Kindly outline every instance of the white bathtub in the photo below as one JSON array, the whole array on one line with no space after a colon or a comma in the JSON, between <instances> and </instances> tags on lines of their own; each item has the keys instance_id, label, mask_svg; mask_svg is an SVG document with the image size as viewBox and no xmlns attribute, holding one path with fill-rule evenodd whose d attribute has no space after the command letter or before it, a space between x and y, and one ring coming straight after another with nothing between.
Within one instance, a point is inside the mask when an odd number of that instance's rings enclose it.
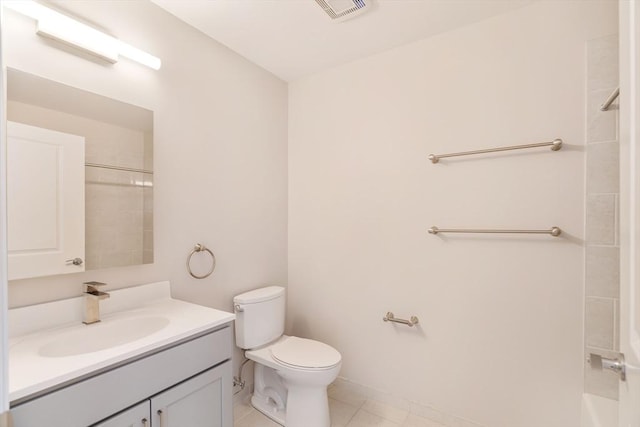
<instances>
[{"instance_id":1,"label":"white bathtub","mask_svg":"<svg viewBox=\"0 0 640 427\"><path fill-rule=\"evenodd\" d=\"M605 398L591 394L584 393L582 402L581 427L618 427L618 402L615 400Z\"/></svg>"}]
</instances>

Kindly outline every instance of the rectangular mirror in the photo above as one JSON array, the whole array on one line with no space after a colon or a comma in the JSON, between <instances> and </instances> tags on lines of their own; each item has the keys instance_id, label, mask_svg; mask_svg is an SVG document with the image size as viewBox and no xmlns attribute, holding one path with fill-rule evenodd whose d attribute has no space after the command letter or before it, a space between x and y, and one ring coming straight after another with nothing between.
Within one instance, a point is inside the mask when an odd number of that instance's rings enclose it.
<instances>
[{"instance_id":1,"label":"rectangular mirror","mask_svg":"<svg viewBox=\"0 0 640 427\"><path fill-rule=\"evenodd\" d=\"M17 70L7 69L8 167L8 210L9 280L121 266L153 263L153 112L148 110Z\"/></svg>"}]
</instances>

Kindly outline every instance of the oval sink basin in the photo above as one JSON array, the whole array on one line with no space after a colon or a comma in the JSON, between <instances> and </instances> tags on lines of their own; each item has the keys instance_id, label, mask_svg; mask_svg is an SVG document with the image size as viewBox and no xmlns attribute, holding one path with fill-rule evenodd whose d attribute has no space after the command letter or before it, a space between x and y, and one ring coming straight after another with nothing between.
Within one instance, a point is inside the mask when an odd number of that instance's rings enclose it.
<instances>
[{"instance_id":1,"label":"oval sink basin","mask_svg":"<svg viewBox=\"0 0 640 427\"><path fill-rule=\"evenodd\" d=\"M165 328L170 322L168 318L159 317L137 317L105 321L95 324L82 326L71 331L60 333L54 341L50 341L39 349L38 354L45 357L65 357L95 352L122 345L141 339Z\"/></svg>"}]
</instances>

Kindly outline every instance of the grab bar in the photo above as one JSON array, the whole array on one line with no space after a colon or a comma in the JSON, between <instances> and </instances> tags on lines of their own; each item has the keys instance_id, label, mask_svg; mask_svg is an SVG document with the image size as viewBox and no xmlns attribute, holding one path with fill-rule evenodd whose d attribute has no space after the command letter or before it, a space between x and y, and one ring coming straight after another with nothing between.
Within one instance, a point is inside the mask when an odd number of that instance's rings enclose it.
<instances>
[{"instance_id":1,"label":"grab bar","mask_svg":"<svg viewBox=\"0 0 640 427\"><path fill-rule=\"evenodd\" d=\"M562 232L560 228L555 226L545 230L537 229L530 230L516 229L442 229L434 226L428 229L429 234L448 233L488 233L511 234L548 234L554 237L560 236Z\"/></svg>"},{"instance_id":2,"label":"grab bar","mask_svg":"<svg viewBox=\"0 0 640 427\"><path fill-rule=\"evenodd\" d=\"M601 106L600 109L602 111L607 111L611 105L616 99L619 95L620 93L620 89L618 86L618 88L614 90L614 91Z\"/></svg>"},{"instance_id":3,"label":"grab bar","mask_svg":"<svg viewBox=\"0 0 640 427\"><path fill-rule=\"evenodd\" d=\"M454 157L460 156L482 154L496 152L524 149L551 146L551 151L557 151L561 149L563 142L561 139L557 138L550 142L545 142L521 145L500 147L489 149L443 154L436 155L431 153L428 157L430 161L434 164L438 163L441 158Z\"/></svg>"},{"instance_id":4,"label":"grab bar","mask_svg":"<svg viewBox=\"0 0 640 427\"><path fill-rule=\"evenodd\" d=\"M397 323L404 324L410 327L412 327L417 324L419 323L419 319L415 316L413 316L408 320L395 318L393 313L391 312L387 312L385 318L384 316L383 321L388 322L392 322Z\"/></svg>"}]
</instances>

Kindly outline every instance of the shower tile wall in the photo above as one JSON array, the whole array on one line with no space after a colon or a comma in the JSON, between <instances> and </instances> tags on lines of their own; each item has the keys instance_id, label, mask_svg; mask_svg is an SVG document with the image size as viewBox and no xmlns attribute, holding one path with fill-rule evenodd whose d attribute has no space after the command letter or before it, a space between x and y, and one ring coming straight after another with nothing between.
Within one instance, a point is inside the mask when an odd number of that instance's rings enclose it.
<instances>
[{"instance_id":1,"label":"shower tile wall","mask_svg":"<svg viewBox=\"0 0 640 427\"><path fill-rule=\"evenodd\" d=\"M587 44L587 94L586 199L585 302L585 359L591 352L612 358L619 349L618 334L619 302L619 233L618 228L619 180L618 102L614 102L608 112L600 111L600 106L618 85L618 39L616 35L591 40ZM613 399L618 399L618 378L613 372L593 370L585 361L585 392Z\"/></svg>"},{"instance_id":2,"label":"shower tile wall","mask_svg":"<svg viewBox=\"0 0 640 427\"><path fill-rule=\"evenodd\" d=\"M85 200L86 210L86 255L87 269L92 269L141 264L144 258L145 231L147 226L145 222L146 215L145 207L147 187L150 177L141 173L95 168L86 168ZM144 132L109 126L111 132L103 134L103 138L96 144L87 137L86 152L87 162L139 169L144 168Z\"/></svg>"},{"instance_id":3,"label":"shower tile wall","mask_svg":"<svg viewBox=\"0 0 640 427\"><path fill-rule=\"evenodd\" d=\"M153 263L154 259L153 244L154 246L153 235L153 181L150 175L144 175L145 186L143 190L143 257L142 261L144 264ZM144 169L151 171L154 169L153 164L153 137L152 133L144 133Z\"/></svg>"}]
</instances>

